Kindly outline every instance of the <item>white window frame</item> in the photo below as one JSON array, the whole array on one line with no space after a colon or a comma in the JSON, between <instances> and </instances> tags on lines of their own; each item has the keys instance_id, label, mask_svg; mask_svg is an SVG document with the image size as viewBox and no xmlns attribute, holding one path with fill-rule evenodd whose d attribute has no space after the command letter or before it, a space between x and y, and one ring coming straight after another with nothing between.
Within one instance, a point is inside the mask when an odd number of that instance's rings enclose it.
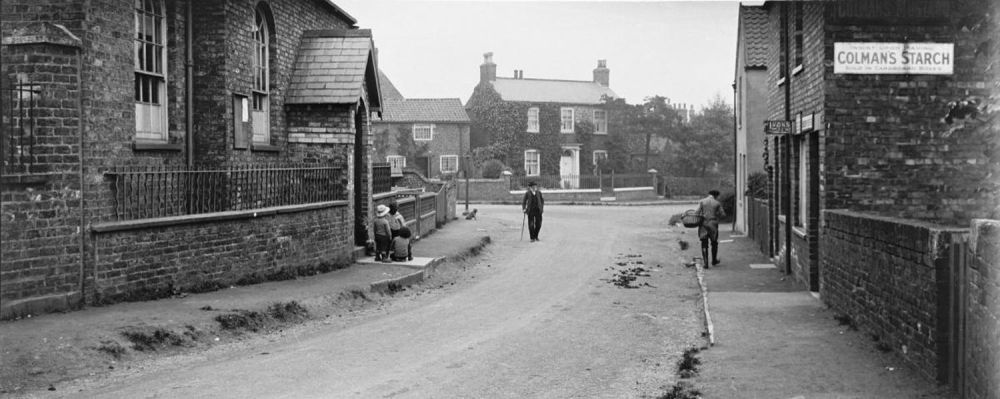
<instances>
[{"instance_id":1,"label":"white window frame","mask_svg":"<svg viewBox=\"0 0 1000 399\"><path fill-rule=\"evenodd\" d=\"M411 128L414 141L429 141L433 140L435 125L433 124L414 124ZM422 130L426 128L428 133L425 139L423 136L418 137L418 130Z\"/></svg>"},{"instance_id":2,"label":"white window frame","mask_svg":"<svg viewBox=\"0 0 1000 399\"><path fill-rule=\"evenodd\" d=\"M807 135L802 135L798 141L798 198L799 205L798 210L798 221L795 225L803 228L807 228L807 212L808 190L808 160L809 140Z\"/></svg>"},{"instance_id":3,"label":"white window frame","mask_svg":"<svg viewBox=\"0 0 1000 399\"><path fill-rule=\"evenodd\" d=\"M166 142L168 138L168 126L167 82L168 74L167 54L168 50L166 10L163 0L142 0L139 7L134 7L133 63L135 78L134 90L136 141Z\"/></svg>"},{"instance_id":4,"label":"white window frame","mask_svg":"<svg viewBox=\"0 0 1000 399\"><path fill-rule=\"evenodd\" d=\"M456 173L459 167L458 162L458 155L441 155L439 158L439 167L441 173ZM452 160L453 169L446 169L445 164L446 166L445 159Z\"/></svg>"},{"instance_id":5,"label":"white window frame","mask_svg":"<svg viewBox=\"0 0 1000 399\"><path fill-rule=\"evenodd\" d=\"M560 107L560 133L575 133L575 109L568 107ZM569 111L569 120L568 129L567 127L566 112Z\"/></svg>"},{"instance_id":6,"label":"white window frame","mask_svg":"<svg viewBox=\"0 0 1000 399\"><path fill-rule=\"evenodd\" d=\"M595 134L608 134L608 112L605 110L594 110L594 116ZM603 114L603 118L598 117L599 114Z\"/></svg>"},{"instance_id":7,"label":"white window frame","mask_svg":"<svg viewBox=\"0 0 1000 399\"><path fill-rule=\"evenodd\" d=\"M598 164L598 154L603 154L603 159L607 159L608 155L607 151L605 150L594 150L592 154L592 161L595 166Z\"/></svg>"},{"instance_id":8,"label":"white window frame","mask_svg":"<svg viewBox=\"0 0 1000 399\"><path fill-rule=\"evenodd\" d=\"M406 157L401 155L386 155L386 160L390 165L390 169L397 169L392 166L399 163L398 169L401 170L406 167Z\"/></svg>"},{"instance_id":9,"label":"white window frame","mask_svg":"<svg viewBox=\"0 0 1000 399\"><path fill-rule=\"evenodd\" d=\"M527 133L540 133L540 123L539 114L540 112L538 107L530 107L527 112Z\"/></svg>"},{"instance_id":10,"label":"white window frame","mask_svg":"<svg viewBox=\"0 0 1000 399\"><path fill-rule=\"evenodd\" d=\"M526 176L540 176L540 153L536 150L526 150L524 153L524 167ZM534 159L529 164L529 154ZM534 166L534 171L529 167L530 166Z\"/></svg>"},{"instance_id":11,"label":"white window frame","mask_svg":"<svg viewBox=\"0 0 1000 399\"><path fill-rule=\"evenodd\" d=\"M253 83L251 105L253 132L253 143L258 144L270 144L270 122L269 114L270 110L269 83L270 74L269 61L269 46L271 33L266 15L260 7L255 7L255 21L253 31L253 53L252 57L253 67Z\"/></svg>"}]
</instances>

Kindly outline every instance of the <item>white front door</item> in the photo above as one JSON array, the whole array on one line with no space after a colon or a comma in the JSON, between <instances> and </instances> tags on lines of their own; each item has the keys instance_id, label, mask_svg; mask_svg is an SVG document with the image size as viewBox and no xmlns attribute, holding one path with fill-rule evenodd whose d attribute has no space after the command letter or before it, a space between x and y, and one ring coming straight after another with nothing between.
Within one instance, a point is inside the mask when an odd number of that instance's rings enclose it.
<instances>
[{"instance_id":1,"label":"white front door","mask_svg":"<svg viewBox=\"0 0 1000 399\"><path fill-rule=\"evenodd\" d=\"M564 148L560 158L560 177L562 189L571 189L578 188L579 184L579 152L577 149L569 148Z\"/></svg>"}]
</instances>

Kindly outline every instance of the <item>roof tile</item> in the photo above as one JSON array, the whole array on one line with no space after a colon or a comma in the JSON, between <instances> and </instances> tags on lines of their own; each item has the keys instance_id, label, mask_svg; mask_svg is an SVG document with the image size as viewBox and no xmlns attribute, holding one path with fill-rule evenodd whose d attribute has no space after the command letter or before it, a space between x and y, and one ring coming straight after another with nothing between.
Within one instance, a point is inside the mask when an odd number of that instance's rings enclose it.
<instances>
[{"instance_id":1,"label":"roof tile","mask_svg":"<svg viewBox=\"0 0 1000 399\"><path fill-rule=\"evenodd\" d=\"M291 76L286 102L290 104L313 103L354 103L362 94L366 67L369 60L369 54L372 50L372 40L368 37L343 37L313 36L303 38L299 49Z\"/></svg>"},{"instance_id":2,"label":"roof tile","mask_svg":"<svg viewBox=\"0 0 1000 399\"><path fill-rule=\"evenodd\" d=\"M524 79L498 78L491 84L504 100L509 101L543 102L560 103L585 104L601 104L605 95L613 98L617 95L609 88L591 81L550 80L546 79Z\"/></svg>"}]
</instances>

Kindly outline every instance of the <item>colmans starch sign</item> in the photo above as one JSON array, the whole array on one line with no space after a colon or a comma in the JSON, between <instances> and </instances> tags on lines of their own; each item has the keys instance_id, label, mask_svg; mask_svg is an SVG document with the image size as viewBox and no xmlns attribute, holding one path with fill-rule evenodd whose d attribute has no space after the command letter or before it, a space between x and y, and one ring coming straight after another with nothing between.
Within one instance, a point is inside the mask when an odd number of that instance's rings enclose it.
<instances>
[{"instance_id":1,"label":"colmans starch sign","mask_svg":"<svg viewBox=\"0 0 1000 399\"><path fill-rule=\"evenodd\" d=\"M946 75L953 74L954 60L954 43L898 43L876 42L835 42L834 47L834 73L839 74L923 74Z\"/></svg>"}]
</instances>

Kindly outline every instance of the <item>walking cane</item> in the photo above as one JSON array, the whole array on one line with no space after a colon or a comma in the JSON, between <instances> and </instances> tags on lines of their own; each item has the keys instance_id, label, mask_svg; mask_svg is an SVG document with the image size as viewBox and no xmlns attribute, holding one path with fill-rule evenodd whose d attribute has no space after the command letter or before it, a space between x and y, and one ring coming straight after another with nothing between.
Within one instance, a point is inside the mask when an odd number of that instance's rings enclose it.
<instances>
[{"instance_id":1,"label":"walking cane","mask_svg":"<svg viewBox=\"0 0 1000 399\"><path fill-rule=\"evenodd\" d=\"M523 213L522 226L520 240L523 241L523 237L524 229L526 218L526 213Z\"/></svg>"}]
</instances>

